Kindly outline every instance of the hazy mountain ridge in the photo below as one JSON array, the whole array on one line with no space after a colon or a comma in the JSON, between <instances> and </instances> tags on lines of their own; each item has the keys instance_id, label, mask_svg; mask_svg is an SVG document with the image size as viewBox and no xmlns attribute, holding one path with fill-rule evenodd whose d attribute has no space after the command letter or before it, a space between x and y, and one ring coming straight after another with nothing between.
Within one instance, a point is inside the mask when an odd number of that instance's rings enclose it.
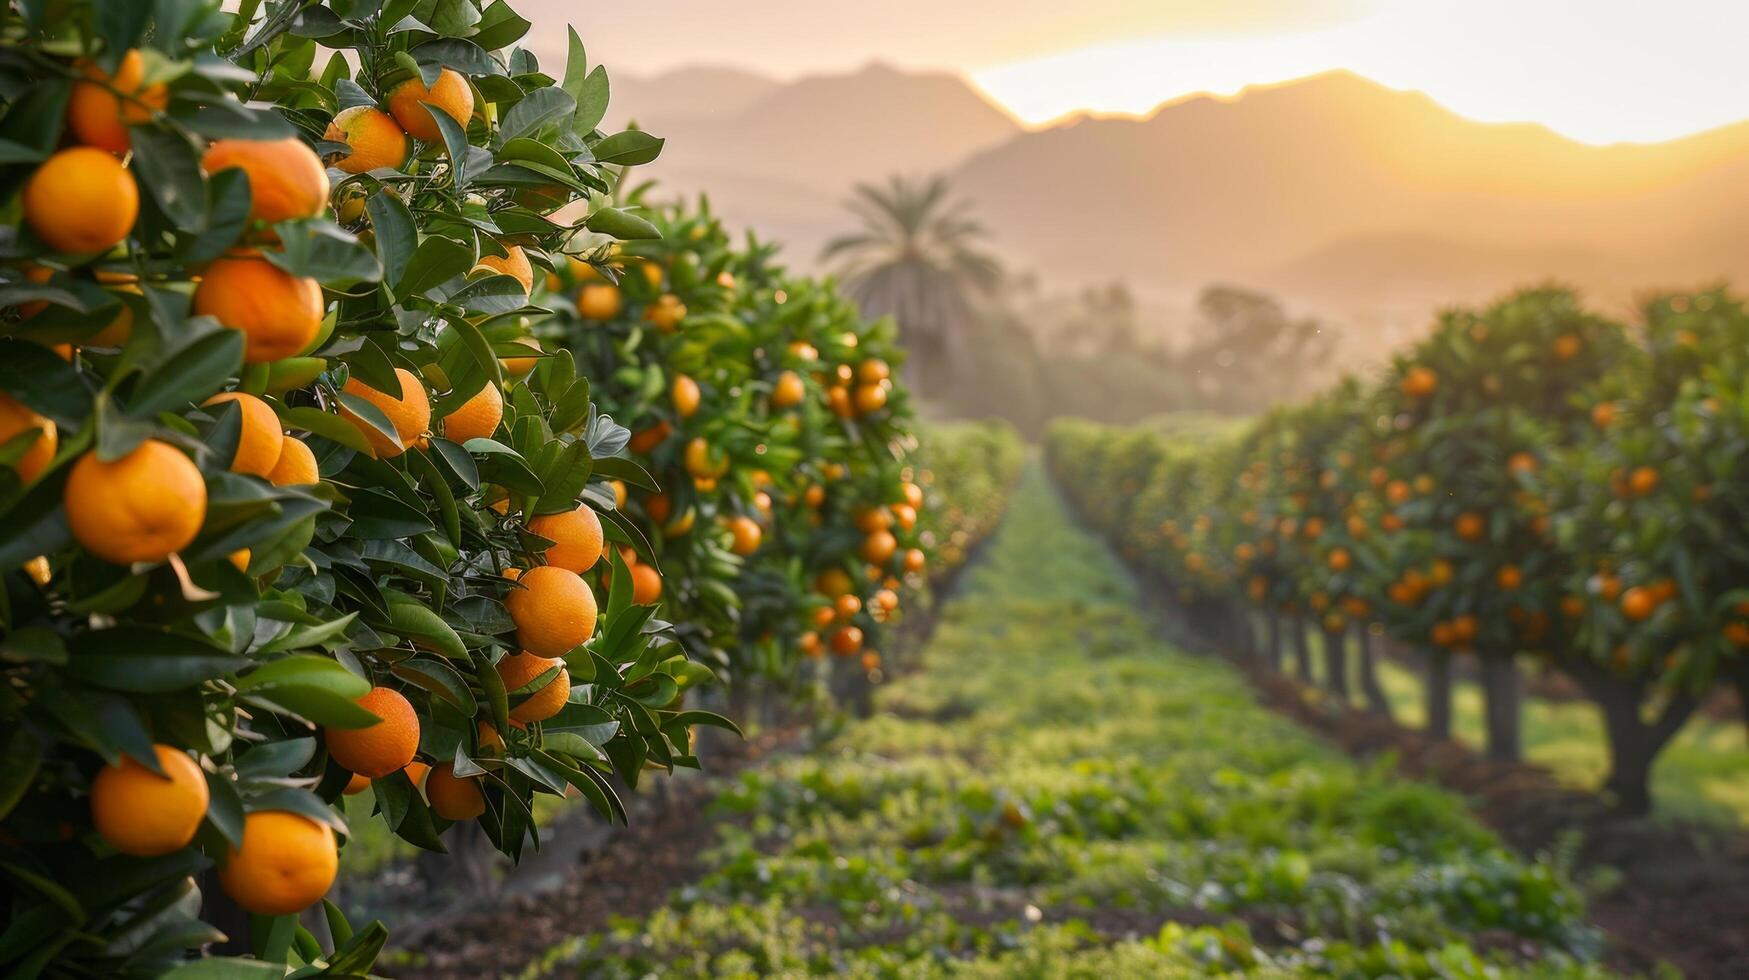
<instances>
[{"instance_id":1,"label":"hazy mountain ridge","mask_svg":"<svg viewBox=\"0 0 1749 980\"><path fill-rule=\"evenodd\" d=\"M1027 132L960 77L872 65L860 71L778 82L730 69L701 69L615 84L629 112L670 143L649 173L677 194L709 189L724 216L788 243L791 260L807 264L826 237L852 223L838 208L855 181L948 169L1015 265L1071 281L1125 279L1141 290L1191 290L1213 280L1248 283L1335 310L1368 313L1482 298L1518 283L1557 278L1617 300L1657 285L1690 285L1749 272L1749 122L1661 144L1587 145L1537 125L1481 123L1456 115L1422 93L1396 91L1343 71L1247 90L1232 98L1194 96L1164 104L1145 119L1082 117Z\"/></svg>"}]
</instances>

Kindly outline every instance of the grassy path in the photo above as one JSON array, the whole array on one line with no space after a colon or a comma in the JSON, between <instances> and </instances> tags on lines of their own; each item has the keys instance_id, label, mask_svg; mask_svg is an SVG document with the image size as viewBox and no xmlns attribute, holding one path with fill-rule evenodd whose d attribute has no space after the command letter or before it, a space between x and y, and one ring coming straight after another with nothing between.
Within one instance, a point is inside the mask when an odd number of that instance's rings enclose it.
<instances>
[{"instance_id":1,"label":"grassy path","mask_svg":"<svg viewBox=\"0 0 1749 980\"><path fill-rule=\"evenodd\" d=\"M769 975L1119 977L1241 973L1254 976L1482 976L1488 964L1502 965L1499 975L1590 976L1599 938L1580 921L1575 896L1551 868L1511 857L1449 795L1356 765L1253 702L1243 681L1223 665L1177 652L1153 635L1130 581L1103 547L1075 526L1036 468L1019 489L1004 527L949 606L917 672L884 688L875 719L850 725L821 751L747 772L719 797L719 839L706 842L710 872L653 916L556 947L533 971L565 976L765 976Z\"/></svg>"}]
</instances>

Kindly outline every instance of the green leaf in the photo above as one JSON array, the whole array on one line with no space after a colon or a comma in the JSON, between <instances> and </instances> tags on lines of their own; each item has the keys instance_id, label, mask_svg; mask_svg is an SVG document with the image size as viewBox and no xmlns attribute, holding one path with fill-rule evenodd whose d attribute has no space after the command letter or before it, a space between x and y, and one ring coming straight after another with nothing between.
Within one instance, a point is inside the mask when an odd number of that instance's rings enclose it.
<instances>
[{"instance_id":1,"label":"green leaf","mask_svg":"<svg viewBox=\"0 0 1749 980\"><path fill-rule=\"evenodd\" d=\"M16 726L5 738L4 743L0 745L0 819L4 819L25 795L34 780L43 756L43 745L34 731L25 726Z\"/></svg>"},{"instance_id":2,"label":"green leaf","mask_svg":"<svg viewBox=\"0 0 1749 980\"><path fill-rule=\"evenodd\" d=\"M474 265L475 253L471 246L462 242L436 235L427 235L419 244L393 288L394 294L399 297L409 297L419 295L449 280L466 273Z\"/></svg>"},{"instance_id":3,"label":"green leaf","mask_svg":"<svg viewBox=\"0 0 1749 980\"><path fill-rule=\"evenodd\" d=\"M253 700L269 702L317 724L342 728L367 727L381 720L355 702L370 690L369 682L349 671L336 661L322 656L299 654L274 660L243 676L236 684L240 694Z\"/></svg>"},{"instance_id":4,"label":"green leaf","mask_svg":"<svg viewBox=\"0 0 1749 980\"><path fill-rule=\"evenodd\" d=\"M261 253L268 261L293 275L312 278L331 288L344 289L361 282L375 282L382 278L383 269L374 253L357 242L353 236L329 221L314 219L279 223L275 226L282 242L282 248Z\"/></svg>"},{"instance_id":5,"label":"green leaf","mask_svg":"<svg viewBox=\"0 0 1749 980\"><path fill-rule=\"evenodd\" d=\"M592 148L598 163L626 166L642 165L654 161L661 151L664 141L645 132L637 130L628 130L601 140Z\"/></svg>"},{"instance_id":6,"label":"green leaf","mask_svg":"<svg viewBox=\"0 0 1749 980\"><path fill-rule=\"evenodd\" d=\"M179 227L198 229L207 227L205 211L206 190L199 162L199 155L192 144L178 130L155 127L132 127L131 132L135 168L141 188L155 201L167 219Z\"/></svg>"},{"instance_id":7,"label":"green leaf","mask_svg":"<svg viewBox=\"0 0 1749 980\"><path fill-rule=\"evenodd\" d=\"M519 40L527 33L532 25L520 16L503 0L493 0L483 11L472 39L477 45L489 51L505 48Z\"/></svg>"},{"instance_id":8,"label":"green leaf","mask_svg":"<svg viewBox=\"0 0 1749 980\"><path fill-rule=\"evenodd\" d=\"M221 329L202 335L179 349L146 373L135 388L127 407L127 417L139 420L150 419L165 411L179 411L191 404L200 403L221 389L241 370L246 339L240 330Z\"/></svg>"},{"instance_id":9,"label":"green leaf","mask_svg":"<svg viewBox=\"0 0 1749 980\"><path fill-rule=\"evenodd\" d=\"M533 136L546 127L573 114L577 107L574 98L561 88L549 87L530 91L505 114L500 124L500 138L506 141L525 136Z\"/></svg>"},{"instance_id":10,"label":"green leaf","mask_svg":"<svg viewBox=\"0 0 1749 980\"><path fill-rule=\"evenodd\" d=\"M646 219L626 211L610 207L602 207L589 215L584 224L590 230L622 240L639 240L658 239L662 237L659 229Z\"/></svg>"},{"instance_id":11,"label":"green leaf","mask_svg":"<svg viewBox=\"0 0 1749 980\"><path fill-rule=\"evenodd\" d=\"M227 675L250 663L245 659L186 637L140 627L124 626L82 633L69 641L70 659L66 670L68 675L94 687L134 693L160 693L173 691Z\"/></svg>"},{"instance_id":12,"label":"green leaf","mask_svg":"<svg viewBox=\"0 0 1749 980\"><path fill-rule=\"evenodd\" d=\"M465 679L460 672L446 662L422 657L417 657L395 665L391 670L395 675L450 702L466 715L473 716L477 709L477 703Z\"/></svg>"},{"instance_id":13,"label":"green leaf","mask_svg":"<svg viewBox=\"0 0 1749 980\"><path fill-rule=\"evenodd\" d=\"M382 279L386 284L397 284L401 282L414 258L419 246L417 226L410 211L400 198L385 186L366 199L366 208L370 218L383 271Z\"/></svg>"}]
</instances>

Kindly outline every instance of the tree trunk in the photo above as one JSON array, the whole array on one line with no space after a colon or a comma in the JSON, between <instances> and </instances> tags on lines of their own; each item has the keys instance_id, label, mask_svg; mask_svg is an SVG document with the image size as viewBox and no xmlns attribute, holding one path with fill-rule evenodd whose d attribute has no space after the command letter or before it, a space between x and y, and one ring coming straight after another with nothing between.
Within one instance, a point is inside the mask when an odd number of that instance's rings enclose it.
<instances>
[{"instance_id":1,"label":"tree trunk","mask_svg":"<svg viewBox=\"0 0 1749 980\"><path fill-rule=\"evenodd\" d=\"M1451 739L1453 669L1451 652L1444 649L1434 649L1426 652L1427 664L1424 693L1425 698L1426 734L1436 740L1445 741Z\"/></svg>"},{"instance_id":2,"label":"tree trunk","mask_svg":"<svg viewBox=\"0 0 1749 980\"><path fill-rule=\"evenodd\" d=\"M1389 718L1392 714L1390 704L1378 676L1376 662L1377 647L1383 640L1363 625L1358 630L1360 684L1368 711Z\"/></svg>"},{"instance_id":3,"label":"tree trunk","mask_svg":"<svg viewBox=\"0 0 1749 980\"><path fill-rule=\"evenodd\" d=\"M1278 610L1271 608L1266 612L1266 653L1267 663L1271 670L1280 672L1283 665L1283 655L1281 631L1281 615Z\"/></svg>"},{"instance_id":4,"label":"tree trunk","mask_svg":"<svg viewBox=\"0 0 1749 980\"><path fill-rule=\"evenodd\" d=\"M1569 671L1581 682L1602 713L1609 750L1610 770L1602 789L1614 799L1618 811L1632 815L1646 815L1652 808L1650 785L1651 770L1659 754L1698 708L1699 700L1685 693L1674 695L1665 703L1657 718L1648 723L1641 714L1648 686L1644 678L1625 678L1592 665L1579 663Z\"/></svg>"},{"instance_id":5,"label":"tree trunk","mask_svg":"<svg viewBox=\"0 0 1749 980\"><path fill-rule=\"evenodd\" d=\"M1309 684L1313 681L1313 667L1307 633L1307 626L1303 619L1296 616L1290 622L1291 638L1293 642L1298 679Z\"/></svg>"},{"instance_id":6,"label":"tree trunk","mask_svg":"<svg viewBox=\"0 0 1749 980\"><path fill-rule=\"evenodd\" d=\"M1248 610L1241 601L1228 602L1229 618L1238 652L1247 659L1254 658L1257 652L1254 631Z\"/></svg>"},{"instance_id":7,"label":"tree trunk","mask_svg":"<svg viewBox=\"0 0 1749 980\"><path fill-rule=\"evenodd\" d=\"M1492 761L1517 763L1522 760L1521 714L1521 680L1516 669L1515 657L1510 654L1485 654L1480 657L1485 698L1485 713L1487 740L1486 755Z\"/></svg>"},{"instance_id":8,"label":"tree trunk","mask_svg":"<svg viewBox=\"0 0 1749 980\"><path fill-rule=\"evenodd\" d=\"M1345 630L1336 630L1322 629L1325 669L1325 688L1347 705L1350 697L1349 671Z\"/></svg>"}]
</instances>

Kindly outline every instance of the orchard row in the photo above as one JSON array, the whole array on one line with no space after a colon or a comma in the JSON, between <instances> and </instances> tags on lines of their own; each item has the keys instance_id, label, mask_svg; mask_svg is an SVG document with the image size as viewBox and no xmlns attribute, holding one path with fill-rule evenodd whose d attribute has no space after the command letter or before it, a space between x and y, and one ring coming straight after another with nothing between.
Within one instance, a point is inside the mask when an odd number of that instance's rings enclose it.
<instances>
[{"instance_id":1,"label":"orchard row","mask_svg":"<svg viewBox=\"0 0 1749 980\"><path fill-rule=\"evenodd\" d=\"M1395 357L1381 379L1349 378L1309 404L1274 411L1234 436L1199 440L1065 423L1049 439L1051 466L1085 515L1135 563L1248 636L1255 617L1296 630L1315 624L1336 640L1352 627L1373 631L1423 652L1433 734L1449 735L1452 657L1474 657L1484 680L1490 755L1505 760L1519 757L1520 669L1531 658L1576 679L1604 713L1613 767L1606 787L1629 810L1648 807L1647 778L1652 761L1716 684L1749 691L1749 373L1749 316L1738 299L1722 291L1656 296L1630 325L1587 309L1570 293L1552 289L1522 292L1485 309L1448 311L1425 340ZM1325 682L1346 696L1349 674L1340 654L1324 669Z\"/></svg>"},{"instance_id":2,"label":"orchard row","mask_svg":"<svg viewBox=\"0 0 1749 980\"><path fill-rule=\"evenodd\" d=\"M212 943L315 972L365 974L385 938L380 924L354 932L332 905L321 941L294 914L321 900L335 876L349 821L382 820L402 839L439 851L449 825L473 820L512 859L538 838L535 795L580 795L607 817L625 819L619 792L650 772L695 765L693 727L735 723L698 705L712 685L762 682L803 698L826 669L878 676L880 634L923 580L932 535L962 554L983 516L939 517L917 449L890 324L867 324L827 285L786 274L757 241L736 248L706 211L643 207L623 176L661 151L647 132L602 133L609 81L575 36L556 76L517 44L530 26L501 0L344 0L307 4L79 0L0 14L0 189L16 221L0 245L0 557L6 600L0 607L0 838L15 888L0 949L8 973L158 974Z\"/></svg>"}]
</instances>

